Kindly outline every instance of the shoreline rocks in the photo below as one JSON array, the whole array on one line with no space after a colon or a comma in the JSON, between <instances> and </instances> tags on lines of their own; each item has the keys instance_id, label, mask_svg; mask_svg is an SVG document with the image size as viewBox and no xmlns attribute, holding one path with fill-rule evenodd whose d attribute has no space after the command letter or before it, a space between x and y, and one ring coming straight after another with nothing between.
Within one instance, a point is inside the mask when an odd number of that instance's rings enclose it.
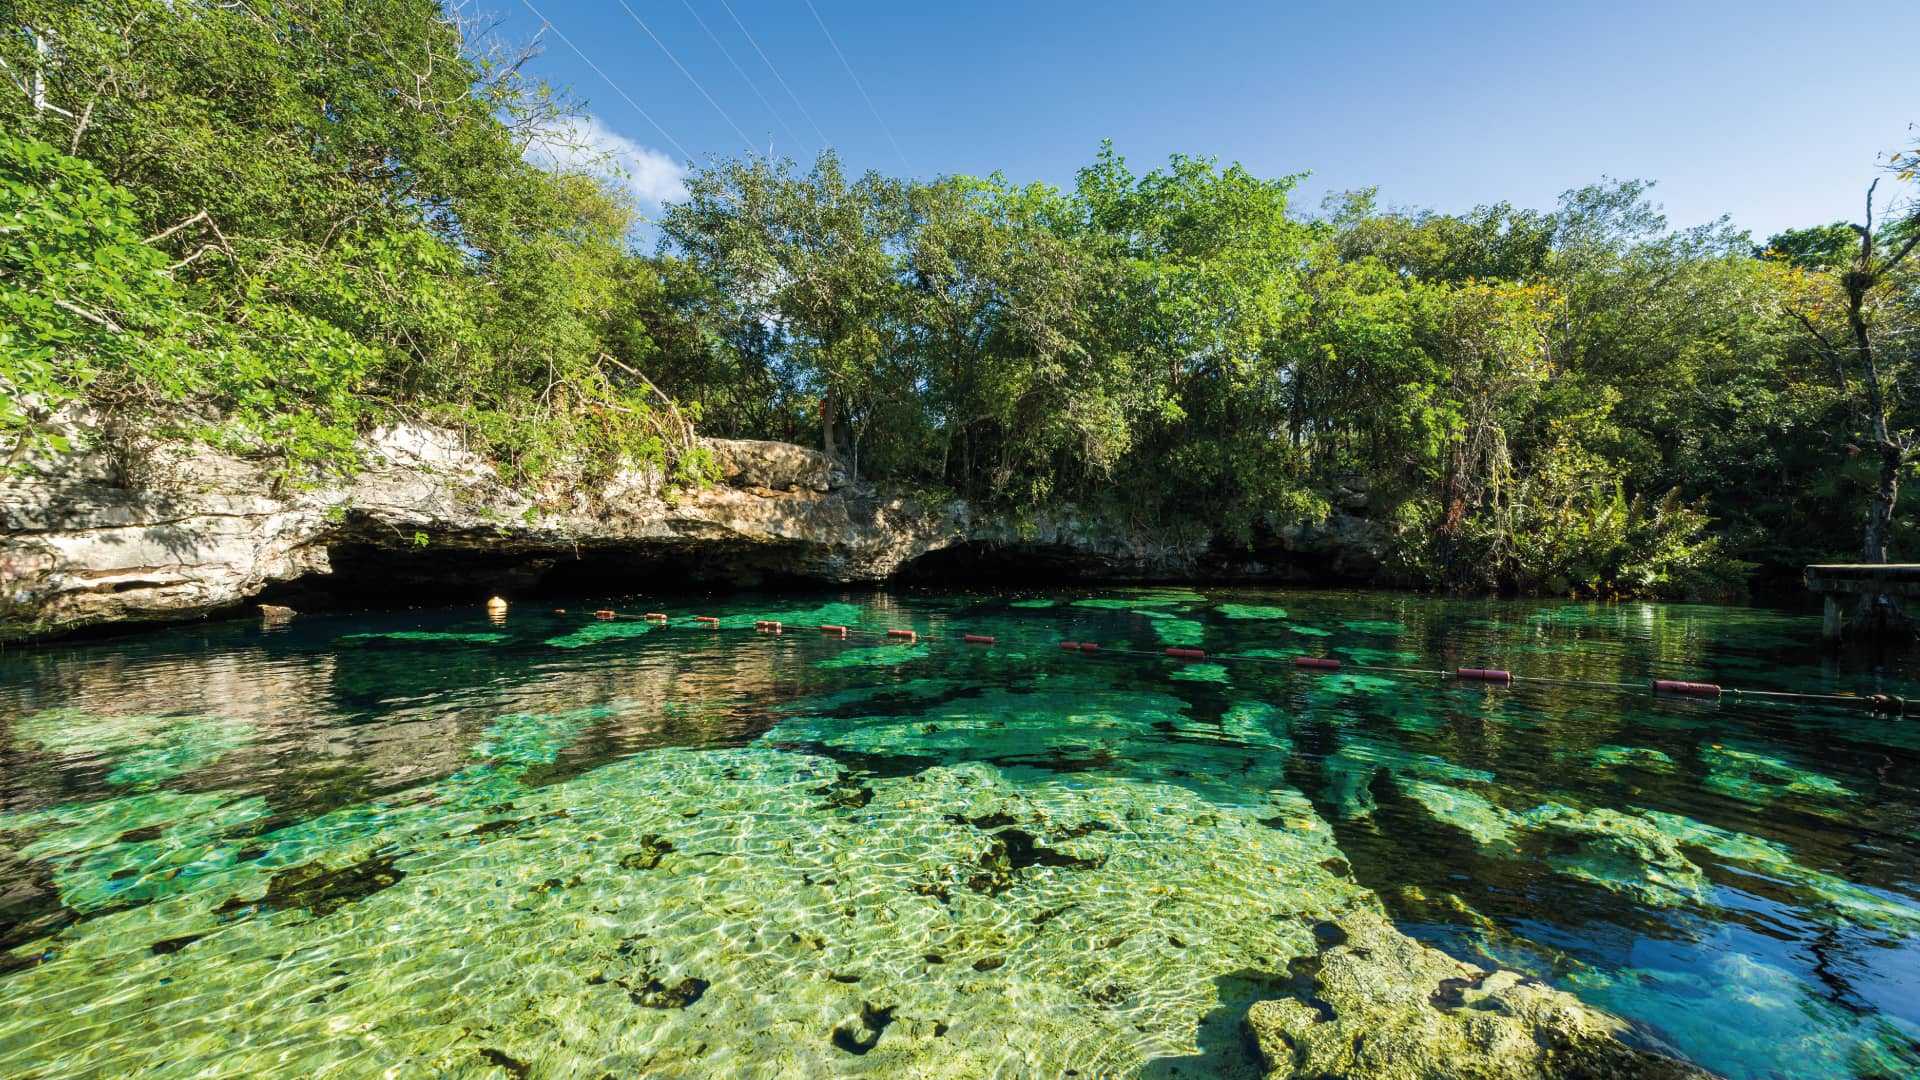
<instances>
[{"instance_id":1,"label":"shoreline rocks","mask_svg":"<svg viewBox=\"0 0 1920 1080\"><path fill-rule=\"evenodd\" d=\"M1306 580L1333 574L1352 580L1377 571L1385 540L1375 524L1343 513L1320 525L1281 529L1268 549L1221 554L1204 537L1175 540L1125 531L1072 509L1017 518L959 501L935 501L849 480L835 463L817 451L774 441L703 439L719 468L720 482L696 491L673 490L658 470L634 469L594 482L556 479L530 491L513 488L452 432L412 425L382 429L367 435L360 472L324 486L300 489L277 480L266 467L207 446L155 440L135 447L109 446L86 415L65 423L75 451L40 454L0 480L0 642L49 637L93 626L199 618L261 603L307 610L327 606L288 586L356 594L368 607L420 601L480 603L493 594L527 594L560 580L580 591L771 583L880 584L906 572L924 579L990 580L1044 570L1058 580Z\"/></svg>"}]
</instances>

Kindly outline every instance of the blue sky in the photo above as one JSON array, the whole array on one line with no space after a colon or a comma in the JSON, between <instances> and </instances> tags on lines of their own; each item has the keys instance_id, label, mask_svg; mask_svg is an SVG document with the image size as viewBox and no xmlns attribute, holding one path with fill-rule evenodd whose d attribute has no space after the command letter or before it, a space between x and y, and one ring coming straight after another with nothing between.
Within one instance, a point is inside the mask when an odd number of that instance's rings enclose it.
<instances>
[{"instance_id":1,"label":"blue sky","mask_svg":"<svg viewBox=\"0 0 1920 1080\"><path fill-rule=\"evenodd\" d=\"M532 70L583 98L592 119L578 133L626 158L643 203L671 196L682 155L744 154L747 142L807 161L825 137L852 167L918 176L1003 171L1012 179L1066 184L1108 137L1140 172L1179 151L1241 162L1262 176L1310 171L1296 205L1311 210L1325 193L1376 184L1389 205L1455 210L1500 200L1547 208L1561 191L1605 176L1650 178L1675 225L1699 224L1725 213L1760 237L1785 226L1856 217L1878 154L1916 141L1920 80L1909 54L1920 37L1920 0L1553 3L1430 2L1414 3L1161 2L928 4L806 0L623 0L486 0L510 41L531 38L544 17L609 78L605 81L550 29Z\"/></svg>"}]
</instances>

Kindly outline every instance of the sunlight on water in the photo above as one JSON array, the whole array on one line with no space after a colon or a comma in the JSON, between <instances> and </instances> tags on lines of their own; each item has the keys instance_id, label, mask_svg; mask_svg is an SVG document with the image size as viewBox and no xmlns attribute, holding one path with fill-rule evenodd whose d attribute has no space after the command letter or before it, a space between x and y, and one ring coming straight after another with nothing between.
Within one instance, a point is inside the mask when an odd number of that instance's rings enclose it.
<instances>
[{"instance_id":1,"label":"sunlight on water","mask_svg":"<svg viewBox=\"0 0 1920 1080\"><path fill-rule=\"evenodd\" d=\"M0 656L0 1075L545 1075L1260 1076L1242 1026L1249 1003L1302 993L1289 962L1324 948L1326 932L1405 933L1469 961L1533 974L1627 1020L1632 1038L1733 1078L1909 1076L1920 1064L1920 727L1848 710L1675 700L1595 688L1463 686L1353 667L1503 666L1525 675L1595 681L1694 676L1750 688L1916 693L1910 660L1883 670L1817 650L1815 617L1681 605L1514 604L1304 591L1147 589L1047 595L874 595L697 602L668 625L517 610L500 626L476 610L217 624ZM819 635L817 623L996 636L993 646ZM1341 672L1300 674L1284 662L1299 653L1345 659ZM1154 655L1168 644L1210 650L1194 665ZM1060 651L1059 639L1103 642L1102 655ZM609 606L670 609L660 598Z\"/></svg>"}]
</instances>

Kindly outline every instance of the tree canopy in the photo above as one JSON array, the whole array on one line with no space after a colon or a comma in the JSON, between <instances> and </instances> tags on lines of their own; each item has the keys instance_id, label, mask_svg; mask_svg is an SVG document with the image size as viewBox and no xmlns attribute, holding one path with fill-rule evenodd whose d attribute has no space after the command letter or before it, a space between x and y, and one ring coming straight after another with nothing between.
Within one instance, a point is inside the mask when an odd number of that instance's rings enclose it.
<instances>
[{"instance_id":1,"label":"tree canopy","mask_svg":"<svg viewBox=\"0 0 1920 1080\"><path fill-rule=\"evenodd\" d=\"M1071 505L1144 530L1250 548L1346 507L1389 525L1402 578L1459 589L1702 595L1859 547L1854 523L1887 489L1884 447L1912 445L1920 297L1911 199L1876 223L1811 224L1757 242L1726 223L1671 229L1646 181L1607 181L1569 192L1550 210L1498 204L1455 213L1387 208L1367 189L1296 207L1296 177L1264 178L1206 157L1177 156L1143 173L1105 145L1067 188L961 175L919 181L850 172L831 151L811 163L719 158L694 167L647 250L635 243L636 208L593 172L535 166L528 148L566 128L567 101L432 0L17 0L0 61L0 448L17 459L65 403L272 459L291 483L353 465L358 433L406 418L462 429L515 479L648 461L698 484L705 464L688 431L819 444L860 477L1018 512ZM1919 529L1887 503L1885 549L1914 554ZM1844 347L1863 327L1874 350L1870 370ZM1913 180L1912 153L1893 157L1893 186ZM1915 468L1903 448L1893 480Z\"/></svg>"}]
</instances>

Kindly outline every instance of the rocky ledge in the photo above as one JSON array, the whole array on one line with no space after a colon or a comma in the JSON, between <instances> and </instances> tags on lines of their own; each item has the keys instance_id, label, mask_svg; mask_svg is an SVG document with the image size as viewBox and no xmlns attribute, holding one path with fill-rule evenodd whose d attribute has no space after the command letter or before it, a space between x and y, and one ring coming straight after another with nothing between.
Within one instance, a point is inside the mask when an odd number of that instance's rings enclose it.
<instances>
[{"instance_id":1,"label":"rocky ledge","mask_svg":"<svg viewBox=\"0 0 1920 1080\"><path fill-rule=\"evenodd\" d=\"M785 582L877 583L904 573L930 577L1134 580L1197 577L1265 579L1364 578L1378 569L1381 539L1365 519L1341 513L1322 526L1286 529L1266 550L1220 555L1205 537L1176 541L1129 532L1072 512L1018 518L981 512L962 501L933 501L849 480L827 456L791 444L741 440L703 440L720 465L720 481L695 492L674 490L658 471L632 470L595 482L555 481L530 491L513 487L450 432L412 426L381 429L366 438L363 467L349 478L315 488L277 484L264 466L199 445L102 439L84 417L69 424L76 450L29 459L0 478L0 641L39 637L102 624L200 617L250 603L462 601L553 587L592 591Z\"/></svg>"},{"instance_id":2,"label":"rocky ledge","mask_svg":"<svg viewBox=\"0 0 1920 1080\"><path fill-rule=\"evenodd\" d=\"M1628 1025L1538 981L1509 970L1486 971L1458 961L1401 933L1384 918L1364 916L1321 926L1322 952L1292 962L1293 995L1254 1003L1245 1022L1273 1080L1328 1080L1365 1077L1419 1080L1711 1080L1712 1075L1674 1058L1634 1047L1620 1040Z\"/></svg>"}]
</instances>

